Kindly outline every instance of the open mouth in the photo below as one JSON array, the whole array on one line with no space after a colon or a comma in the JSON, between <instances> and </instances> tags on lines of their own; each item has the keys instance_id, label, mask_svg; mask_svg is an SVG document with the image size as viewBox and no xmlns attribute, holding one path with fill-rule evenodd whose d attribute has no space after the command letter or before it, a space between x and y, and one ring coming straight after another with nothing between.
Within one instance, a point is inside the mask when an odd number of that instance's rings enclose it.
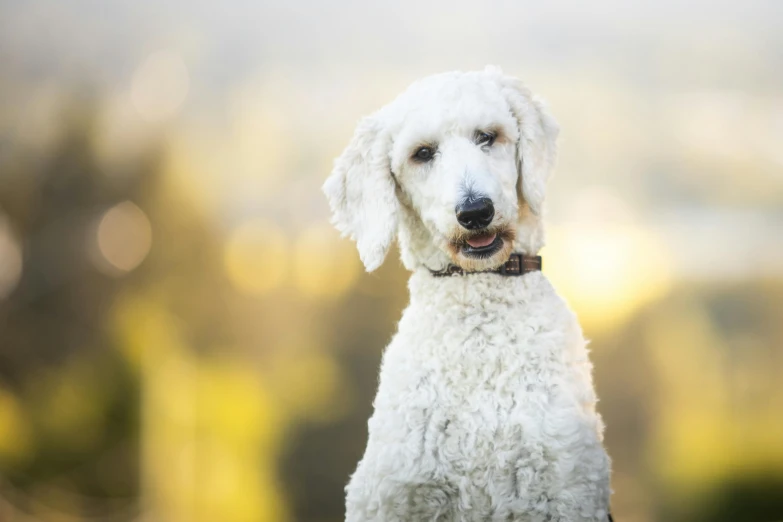
<instances>
[{"instance_id":1,"label":"open mouth","mask_svg":"<svg viewBox=\"0 0 783 522\"><path fill-rule=\"evenodd\" d=\"M476 257L481 258L490 257L503 247L503 239L496 233L484 233L472 237L466 240L461 249L463 254L470 257Z\"/></svg>"}]
</instances>

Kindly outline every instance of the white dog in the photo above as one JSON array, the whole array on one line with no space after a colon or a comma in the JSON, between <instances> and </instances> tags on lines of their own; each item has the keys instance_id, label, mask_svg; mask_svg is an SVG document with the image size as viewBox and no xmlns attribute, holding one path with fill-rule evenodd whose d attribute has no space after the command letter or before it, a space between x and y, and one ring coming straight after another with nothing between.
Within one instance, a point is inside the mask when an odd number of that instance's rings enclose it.
<instances>
[{"instance_id":1,"label":"white dog","mask_svg":"<svg viewBox=\"0 0 783 522\"><path fill-rule=\"evenodd\" d=\"M537 268L536 254L545 242L541 216L546 184L556 156L557 124L525 86L490 66L485 71L445 73L416 82L390 104L360 122L354 136L324 186L337 228L355 240L367 271L377 269L397 237L404 266L413 272L409 284L410 302L384 355L366 451L347 487L347 521L609 521L610 461L602 445L603 424L597 411L586 344L576 317Z\"/></svg>"}]
</instances>

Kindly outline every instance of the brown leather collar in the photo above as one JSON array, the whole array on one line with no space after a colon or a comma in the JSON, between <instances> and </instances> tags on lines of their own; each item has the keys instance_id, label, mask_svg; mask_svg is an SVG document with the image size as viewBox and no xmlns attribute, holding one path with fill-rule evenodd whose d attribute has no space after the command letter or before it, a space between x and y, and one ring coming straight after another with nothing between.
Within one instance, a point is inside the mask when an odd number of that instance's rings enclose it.
<instances>
[{"instance_id":1,"label":"brown leather collar","mask_svg":"<svg viewBox=\"0 0 783 522\"><path fill-rule=\"evenodd\" d=\"M496 273L505 276L520 276L530 272L542 270L542 260L541 256L531 256L524 254L512 253L508 261L496 269L492 270L471 272L467 271L456 265L451 264L441 271L431 271L432 275L438 277L444 276L473 274L478 273Z\"/></svg>"}]
</instances>

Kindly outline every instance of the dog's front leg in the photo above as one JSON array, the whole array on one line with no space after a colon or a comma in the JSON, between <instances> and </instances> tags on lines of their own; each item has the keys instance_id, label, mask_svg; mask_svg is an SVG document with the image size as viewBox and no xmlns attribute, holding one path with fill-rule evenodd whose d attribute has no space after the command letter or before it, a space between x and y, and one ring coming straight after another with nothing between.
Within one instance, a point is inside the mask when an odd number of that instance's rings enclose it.
<instances>
[{"instance_id":1,"label":"dog's front leg","mask_svg":"<svg viewBox=\"0 0 783 522\"><path fill-rule=\"evenodd\" d=\"M346 522L397 522L454 520L451 516L456 492L436 471L438 462L434 455L436 442L426 435L432 424L438 422L430 407L411 407L404 416L410 423L389 422L389 415L399 415L394 409L376 411L369 423L369 439L365 453L346 489Z\"/></svg>"},{"instance_id":2,"label":"dog's front leg","mask_svg":"<svg viewBox=\"0 0 783 522\"><path fill-rule=\"evenodd\" d=\"M441 521L452 520L453 496L446 487L425 480L421 477L405 480L401 476L386 472L377 473L381 468L368 465L365 458L355 472L346 488L346 522L384 522Z\"/></svg>"}]
</instances>

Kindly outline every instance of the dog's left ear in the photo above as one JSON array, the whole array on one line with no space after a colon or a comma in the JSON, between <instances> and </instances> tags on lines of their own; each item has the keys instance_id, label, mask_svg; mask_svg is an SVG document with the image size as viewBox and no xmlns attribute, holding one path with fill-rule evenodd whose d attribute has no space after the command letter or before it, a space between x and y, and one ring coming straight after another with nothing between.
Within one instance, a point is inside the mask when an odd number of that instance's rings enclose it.
<instances>
[{"instance_id":1,"label":"dog's left ear","mask_svg":"<svg viewBox=\"0 0 783 522\"><path fill-rule=\"evenodd\" d=\"M399 207L390 165L389 151L391 147L391 139L379 118L374 115L361 120L350 143L340 157L336 159L333 171L322 187L327 197L332 211L332 222L339 231L356 241L360 257L368 273L374 270L382 264L396 235Z\"/></svg>"},{"instance_id":2,"label":"dog's left ear","mask_svg":"<svg viewBox=\"0 0 783 522\"><path fill-rule=\"evenodd\" d=\"M493 75L500 85L503 93L517 122L519 133L516 152L519 177L517 186L520 198L524 199L534 214L538 216L542 214L547 182L555 166L557 153L557 139L559 132L559 125L549 113L544 101L534 96L519 80L505 75L497 67L487 67L486 73Z\"/></svg>"}]
</instances>

